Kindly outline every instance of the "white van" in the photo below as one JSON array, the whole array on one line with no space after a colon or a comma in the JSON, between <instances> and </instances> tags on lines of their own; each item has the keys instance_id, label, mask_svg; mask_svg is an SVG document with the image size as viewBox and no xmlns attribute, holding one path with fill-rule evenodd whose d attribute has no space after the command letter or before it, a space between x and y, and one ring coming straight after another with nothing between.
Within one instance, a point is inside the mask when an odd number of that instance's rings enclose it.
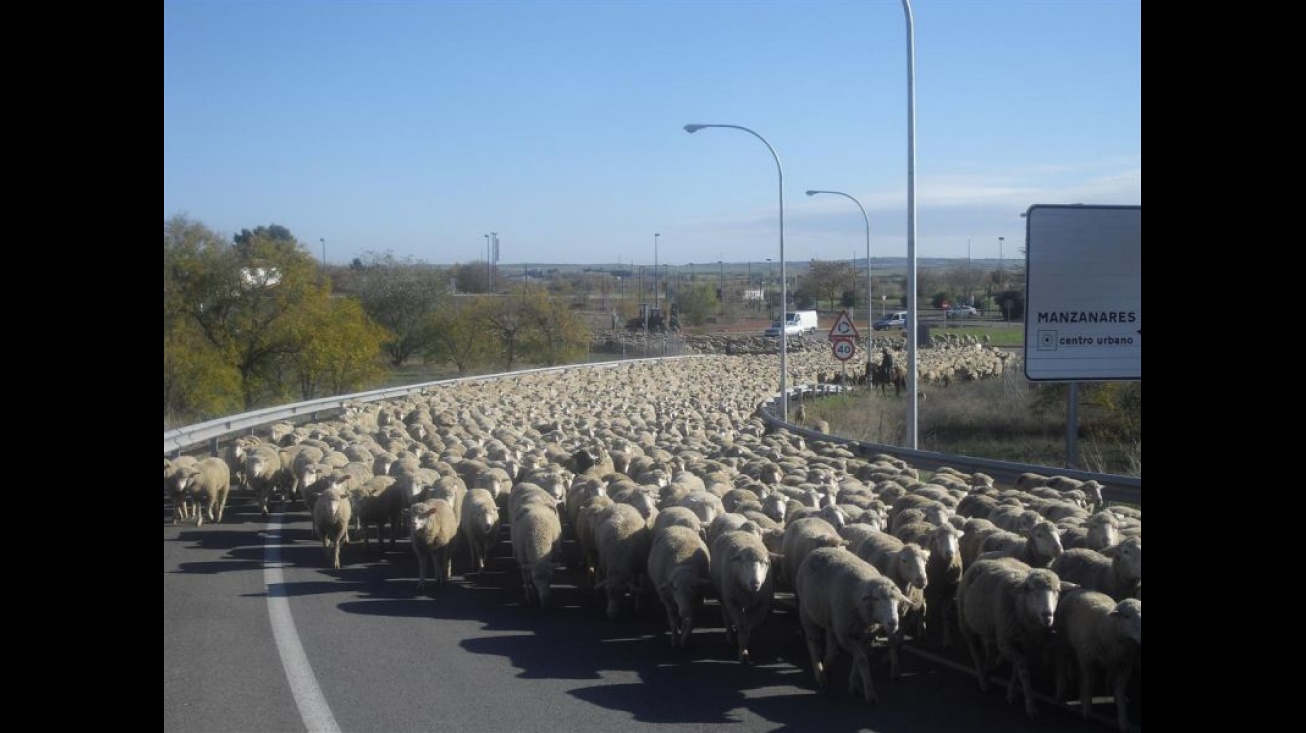
<instances>
[{"instance_id":1,"label":"white van","mask_svg":"<svg viewBox=\"0 0 1306 733\"><path fill-rule=\"evenodd\" d=\"M819 326L818 321L818 313L814 310L787 312L784 324L784 331L786 336L792 336L816 333ZM778 337L780 333L781 323L778 319L769 328L764 331L764 335L770 337Z\"/></svg>"},{"instance_id":2,"label":"white van","mask_svg":"<svg viewBox=\"0 0 1306 733\"><path fill-rule=\"evenodd\" d=\"M905 329L908 315L908 311L902 310L893 312L876 321L873 325L873 329L878 331L893 328Z\"/></svg>"}]
</instances>

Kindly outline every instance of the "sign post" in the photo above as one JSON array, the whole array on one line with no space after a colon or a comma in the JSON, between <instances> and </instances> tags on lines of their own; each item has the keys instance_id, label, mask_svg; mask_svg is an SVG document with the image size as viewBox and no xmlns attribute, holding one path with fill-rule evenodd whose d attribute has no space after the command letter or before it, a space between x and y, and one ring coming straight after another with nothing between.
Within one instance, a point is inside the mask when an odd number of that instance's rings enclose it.
<instances>
[{"instance_id":1,"label":"sign post","mask_svg":"<svg viewBox=\"0 0 1306 733\"><path fill-rule=\"evenodd\" d=\"M828 335L831 342L833 355L843 363L843 370L842 381L843 385L847 385L847 373L846 368L847 362L855 354L856 346L856 340L859 334L848 311L844 309L831 327Z\"/></svg>"}]
</instances>

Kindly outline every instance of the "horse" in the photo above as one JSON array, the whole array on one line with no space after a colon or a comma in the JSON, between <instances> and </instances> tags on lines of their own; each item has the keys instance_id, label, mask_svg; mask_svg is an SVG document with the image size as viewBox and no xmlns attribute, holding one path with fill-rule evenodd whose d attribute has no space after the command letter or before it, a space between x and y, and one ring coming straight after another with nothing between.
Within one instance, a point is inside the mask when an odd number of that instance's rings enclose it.
<instances>
[{"instance_id":1,"label":"horse","mask_svg":"<svg viewBox=\"0 0 1306 733\"><path fill-rule=\"evenodd\" d=\"M872 373L872 386L878 386L882 394L887 396L887 388L891 383L895 389L895 396L900 396L902 391L906 386L906 372L902 366L896 365L887 370L884 366L877 366Z\"/></svg>"}]
</instances>

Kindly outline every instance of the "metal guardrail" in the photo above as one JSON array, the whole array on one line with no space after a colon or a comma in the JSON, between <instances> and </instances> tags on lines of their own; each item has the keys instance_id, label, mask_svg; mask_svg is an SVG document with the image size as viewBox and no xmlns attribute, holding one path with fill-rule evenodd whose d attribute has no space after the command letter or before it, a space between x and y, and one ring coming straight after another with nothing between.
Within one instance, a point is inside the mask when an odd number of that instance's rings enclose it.
<instances>
[{"instance_id":1,"label":"metal guardrail","mask_svg":"<svg viewBox=\"0 0 1306 733\"><path fill-rule=\"evenodd\" d=\"M472 383L531 374L557 372L581 368L613 368L622 364L699 357L683 356L606 361L522 370L511 372L452 378L399 387L394 387L307 401L252 411L166 431L163 435L163 453L165 457L206 448L214 455L218 453L216 443L222 439L248 434L256 429L284 421L315 421L339 415L350 405L400 398L420 392L431 387L460 383Z\"/></svg>"},{"instance_id":2,"label":"metal guardrail","mask_svg":"<svg viewBox=\"0 0 1306 733\"><path fill-rule=\"evenodd\" d=\"M458 383L471 383L539 373L559 372L579 368L613 368L623 364L674 359L703 358L698 355L606 361L455 378L307 401L244 413L164 432L164 456L175 455L204 448L217 455L219 441L283 421L316 421L340 414L350 405L405 397L432 387ZM967 473L984 472L1003 485L1013 485L1017 476L1026 472L1064 476L1082 481L1095 480L1104 486L1103 497L1108 500L1141 505L1141 477L1105 474L917 450L890 445L872 443L826 434L781 419L771 412L778 409L778 398L773 398L760 412L768 426L781 428L809 439L856 446L856 454L866 456L882 453L899 457L919 469L932 470L948 466ZM836 385L800 386L792 387L791 399L840 391Z\"/></svg>"}]
</instances>

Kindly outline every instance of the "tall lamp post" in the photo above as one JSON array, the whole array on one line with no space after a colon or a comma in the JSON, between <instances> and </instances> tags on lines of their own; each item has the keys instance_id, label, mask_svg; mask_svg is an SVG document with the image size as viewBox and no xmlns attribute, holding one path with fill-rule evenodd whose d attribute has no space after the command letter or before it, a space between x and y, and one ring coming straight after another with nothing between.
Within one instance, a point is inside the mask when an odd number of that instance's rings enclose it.
<instances>
[{"instance_id":1,"label":"tall lamp post","mask_svg":"<svg viewBox=\"0 0 1306 733\"><path fill-rule=\"evenodd\" d=\"M818 194L831 194L845 197L857 205L864 219L865 227L867 270L867 305L868 311L867 354L867 362L871 362L872 327L874 322L872 294L870 235L870 228L869 219L862 204L854 197L844 192L824 190L809 190L805 192L809 197Z\"/></svg>"},{"instance_id":2,"label":"tall lamp post","mask_svg":"<svg viewBox=\"0 0 1306 733\"><path fill-rule=\"evenodd\" d=\"M690 134L706 128L726 128L739 130L752 135L761 141L767 148L776 163L779 183L779 252L781 287L781 317L782 325L779 331L780 345L780 356L779 379L782 419L788 423L787 358L787 334L783 325L785 308L787 307L787 288L785 268L784 239L783 169L779 158L772 146L758 133L746 127L730 124L686 124L683 129Z\"/></svg>"},{"instance_id":3,"label":"tall lamp post","mask_svg":"<svg viewBox=\"0 0 1306 733\"><path fill-rule=\"evenodd\" d=\"M908 213L907 247L908 253L908 317L910 325L910 339L918 340L916 235L915 136L914 21L909 0L901 0L906 23L907 77L908 162L907 183ZM914 450L918 447L918 344L909 344L907 386L909 391L907 421L907 431L908 447Z\"/></svg>"},{"instance_id":4,"label":"tall lamp post","mask_svg":"<svg viewBox=\"0 0 1306 733\"><path fill-rule=\"evenodd\" d=\"M326 245L325 238L320 238L320 242L322 246L322 271L323 277L325 276L327 264Z\"/></svg>"},{"instance_id":5,"label":"tall lamp post","mask_svg":"<svg viewBox=\"0 0 1306 733\"><path fill-rule=\"evenodd\" d=\"M654 233L655 255L655 259L653 271L653 287L655 299L654 308L657 309L659 303L658 280L658 245L660 233Z\"/></svg>"}]
</instances>

